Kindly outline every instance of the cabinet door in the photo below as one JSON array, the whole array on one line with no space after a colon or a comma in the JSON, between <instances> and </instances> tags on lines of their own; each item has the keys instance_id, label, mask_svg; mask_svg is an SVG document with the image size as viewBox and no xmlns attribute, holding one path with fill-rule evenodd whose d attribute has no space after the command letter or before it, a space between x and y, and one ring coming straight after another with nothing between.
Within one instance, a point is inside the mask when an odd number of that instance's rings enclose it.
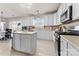
<instances>
[{"instance_id":1,"label":"cabinet door","mask_svg":"<svg viewBox=\"0 0 79 59\"><path fill-rule=\"evenodd\" d=\"M57 20L57 25L61 24L60 23L60 15L61 17L60 9L58 9L57 13L56 17L57 16L56 22Z\"/></svg>"},{"instance_id":2,"label":"cabinet door","mask_svg":"<svg viewBox=\"0 0 79 59\"><path fill-rule=\"evenodd\" d=\"M61 20L60 19L62 12L62 4L61 4L57 12L57 20L58 24L61 24Z\"/></svg>"},{"instance_id":3,"label":"cabinet door","mask_svg":"<svg viewBox=\"0 0 79 59\"><path fill-rule=\"evenodd\" d=\"M68 44L68 56L79 56L79 52L74 46L69 43Z\"/></svg>"},{"instance_id":4,"label":"cabinet door","mask_svg":"<svg viewBox=\"0 0 79 59\"><path fill-rule=\"evenodd\" d=\"M16 50L20 50L20 35L18 34L14 34L13 39L13 46Z\"/></svg>"},{"instance_id":5,"label":"cabinet door","mask_svg":"<svg viewBox=\"0 0 79 59\"><path fill-rule=\"evenodd\" d=\"M73 20L77 20L75 19L79 18L79 3L74 3L72 4L73 8Z\"/></svg>"},{"instance_id":6,"label":"cabinet door","mask_svg":"<svg viewBox=\"0 0 79 59\"><path fill-rule=\"evenodd\" d=\"M32 40L30 38L32 36L28 35L22 35L20 41L20 47L21 51L26 52L30 52L30 51L31 47L30 49L31 44L30 40ZM30 37L29 37L29 36L30 36Z\"/></svg>"},{"instance_id":7,"label":"cabinet door","mask_svg":"<svg viewBox=\"0 0 79 59\"><path fill-rule=\"evenodd\" d=\"M69 7L70 5L71 7L72 3L65 3L65 9L66 11Z\"/></svg>"},{"instance_id":8,"label":"cabinet door","mask_svg":"<svg viewBox=\"0 0 79 59\"><path fill-rule=\"evenodd\" d=\"M61 56L67 56L67 42L63 39L65 38L61 38Z\"/></svg>"},{"instance_id":9,"label":"cabinet door","mask_svg":"<svg viewBox=\"0 0 79 59\"><path fill-rule=\"evenodd\" d=\"M64 13L66 8L66 3L62 3L62 13Z\"/></svg>"},{"instance_id":10,"label":"cabinet door","mask_svg":"<svg viewBox=\"0 0 79 59\"><path fill-rule=\"evenodd\" d=\"M53 15L54 25L57 25L57 17L55 12Z\"/></svg>"},{"instance_id":11,"label":"cabinet door","mask_svg":"<svg viewBox=\"0 0 79 59\"><path fill-rule=\"evenodd\" d=\"M79 50L71 44L69 43L71 42L66 41L66 39L62 37L61 38L61 56L79 56Z\"/></svg>"}]
</instances>

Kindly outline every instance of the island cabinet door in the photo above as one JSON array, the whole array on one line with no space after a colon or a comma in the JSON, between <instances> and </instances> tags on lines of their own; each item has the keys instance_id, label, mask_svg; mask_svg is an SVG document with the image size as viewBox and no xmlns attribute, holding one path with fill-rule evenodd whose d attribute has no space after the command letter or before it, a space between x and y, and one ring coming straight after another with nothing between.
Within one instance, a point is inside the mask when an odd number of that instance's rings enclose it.
<instances>
[{"instance_id":1,"label":"island cabinet door","mask_svg":"<svg viewBox=\"0 0 79 59\"><path fill-rule=\"evenodd\" d=\"M20 43L20 47L21 51L29 53L31 49L30 46L31 43L30 42L31 39L30 39L29 35L21 35Z\"/></svg>"},{"instance_id":2,"label":"island cabinet door","mask_svg":"<svg viewBox=\"0 0 79 59\"><path fill-rule=\"evenodd\" d=\"M16 34L12 35L14 36L13 39L13 47L14 49L19 50L20 48L20 35Z\"/></svg>"}]
</instances>

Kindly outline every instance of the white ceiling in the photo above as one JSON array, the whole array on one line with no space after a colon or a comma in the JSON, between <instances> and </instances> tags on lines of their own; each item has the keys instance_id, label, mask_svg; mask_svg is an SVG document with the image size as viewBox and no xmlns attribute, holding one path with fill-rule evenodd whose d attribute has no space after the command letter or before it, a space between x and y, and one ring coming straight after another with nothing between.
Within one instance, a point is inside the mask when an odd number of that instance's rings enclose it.
<instances>
[{"instance_id":1,"label":"white ceiling","mask_svg":"<svg viewBox=\"0 0 79 59\"><path fill-rule=\"evenodd\" d=\"M37 9L38 10L40 11L40 15L41 14L48 12L52 12L56 10L57 10L57 9L59 5L58 3L33 3L31 7L32 8L27 9L29 8L23 7L19 4L21 3L0 3L0 12L3 11L3 16L6 17L11 17L24 16L31 14L35 14ZM1 12L0 14L1 16Z\"/></svg>"}]
</instances>

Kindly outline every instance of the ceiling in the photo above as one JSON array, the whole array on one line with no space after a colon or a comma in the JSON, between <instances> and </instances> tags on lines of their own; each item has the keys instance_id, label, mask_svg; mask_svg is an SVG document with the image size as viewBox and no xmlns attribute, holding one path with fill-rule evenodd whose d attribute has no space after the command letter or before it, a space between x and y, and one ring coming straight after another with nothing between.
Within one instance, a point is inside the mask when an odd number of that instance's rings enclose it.
<instances>
[{"instance_id":1,"label":"ceiling","mask_svg":"<svg viewBox=\"0 0 79 59\"><path fill-rule=\"evenodd\" d=\"M32 14L36 14L36 10L39 10L39 13L42 14L50 12L53 12L57 10L59 6L59 4L57 3L32 3L32 4L31 8L22 7L20 4L22 3L0 3L0 17L1 15L1 11L3 11L3 16L6 17L13 17L24 16Z\"/></svg>"}]
</instances>

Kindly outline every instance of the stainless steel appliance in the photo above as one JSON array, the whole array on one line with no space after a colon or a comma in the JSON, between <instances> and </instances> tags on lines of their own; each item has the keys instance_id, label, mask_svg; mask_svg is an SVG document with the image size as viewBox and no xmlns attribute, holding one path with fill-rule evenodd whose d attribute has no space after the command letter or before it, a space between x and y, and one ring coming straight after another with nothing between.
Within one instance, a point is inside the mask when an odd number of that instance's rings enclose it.
<instances>
[{"instance_id":1,"label":"stainless steel appliance","mask_svg":"<svg viewBox=\"0 0 79 59\"><path fill-rule=\"evenodd\" d=\"M70 6L69 7L65 12L61 14L60 19L62 23L67 22L71 22L72 18L72 5Z\"/></svg>"},{"instance_id":2,"label":"stainless steel appliance","mask_svg":"<svg viewBox=\"0 0 79 59\"><path fill-rule=\"evenodd\" d=\"M12 29L8 29L7 27L5 34L5 39L10 39L11 37Z\"/></svg>"},{"instance_id":3,"label":"stainless steel appliance","mask_svg":"<svg viewBox=\"0 0 79 59\"><path fill-rule=\"evenodd\" d=\"M54 37L55 35L55 52L57 56L58 56L62 55L61 54L60 55L61 51L60 47L61 49L60 44L60 36L58 32L55 32Z\"/></svg>"},{"instance_id":4,"label":"stainless steel appliance","mask_svg":"<svg viewBox=\"0 0 79 59\"><path fill-rule=\"evenodd\" d=\"M24 31L28 29L27 26L22 26L22 31Z\"/></svg>"},{"instance_id":5,"label":"stainless steel appliance","mask_svg":"<svg viewBox=\"0 0 79 59\"><path fill-rule=\"evenodd\" d=\"M79 26L70 26L69 30L68 30L71 34L75 35L79 35Z\"/></svg>"}]
</instances>

